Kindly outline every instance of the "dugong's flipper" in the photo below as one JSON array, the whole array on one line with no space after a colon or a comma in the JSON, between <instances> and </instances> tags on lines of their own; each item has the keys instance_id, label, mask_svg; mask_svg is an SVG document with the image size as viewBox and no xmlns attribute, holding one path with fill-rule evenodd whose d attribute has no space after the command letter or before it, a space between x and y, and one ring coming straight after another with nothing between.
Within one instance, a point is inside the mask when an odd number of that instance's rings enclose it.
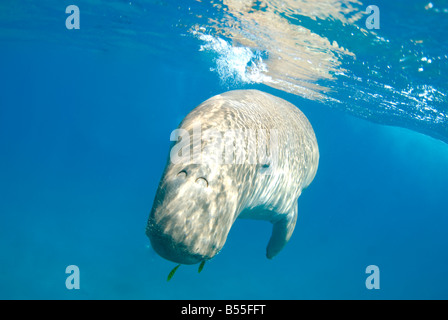
<instances>
[{"instance_id":1,"label":"dugong's flipper","mask_svg":"<svg viewBox=\"0 0 448 320\"><path fill-rule=\"evenodd\" d=\"M296 204L289 214L281 215L279 220L273 221L273 229L271 237L267 247L267 251L266 255L268 259L271 259L280 252L289 240L294 230L297 220L298 208Z\"/></svg>"}]
</instances>

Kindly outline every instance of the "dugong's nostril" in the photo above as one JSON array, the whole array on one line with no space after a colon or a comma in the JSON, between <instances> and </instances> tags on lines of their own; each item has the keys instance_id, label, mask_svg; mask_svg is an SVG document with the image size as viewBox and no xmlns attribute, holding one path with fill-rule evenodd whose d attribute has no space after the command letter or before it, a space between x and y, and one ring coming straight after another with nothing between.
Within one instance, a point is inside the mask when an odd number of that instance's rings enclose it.
<instances>
[{"instance_id":1,"label":"dugong's nostril","mask_svg":"<svg viewBox=\"0 0 448 320\"><path fill-rule=\"evenodd\" d=\"M202 186L204 187L208 187L208 182L205 178L201 177L197 179L196 182L197 183Z\"/></svg>"},{"instance_id":2,"label":"dugong's nostril","mask_svg":"<svg viewBox=\"0 0 448 320\"><path fill-rule=\"evenodd\" d=\"M180 171L177 175L177 177L181 178L185 178L187 175L186 171L184 170Z\"/></svg>"}]
</instances>

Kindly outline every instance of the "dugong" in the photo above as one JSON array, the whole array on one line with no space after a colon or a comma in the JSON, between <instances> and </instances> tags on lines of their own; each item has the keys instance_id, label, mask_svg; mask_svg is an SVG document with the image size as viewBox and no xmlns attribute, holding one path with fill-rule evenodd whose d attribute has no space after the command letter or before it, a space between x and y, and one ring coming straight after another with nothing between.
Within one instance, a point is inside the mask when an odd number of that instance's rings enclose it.
<instances>
[{"instance_id":1,"label":"dugong","mask_svg":"<svg viewBox=\"0 0 448 320\"><path fill-rule=\"evenodd\" d=\"M267 258L271 259L280 252L292 235L298 215L297 201L302 192L313 180L317 171L319 159L318 144L312 127L305 115L291 103L267 93L256 90L234 90L217 95L202 103L188 114L171 136L173 142L166 166L157 190L146 228L146 233L154 249L160 256L180 264L194 264L211 259L223 248L232 225L237 218L260 219L270 221L274 226L266 252Z\"/></svg>"}]
</instances>

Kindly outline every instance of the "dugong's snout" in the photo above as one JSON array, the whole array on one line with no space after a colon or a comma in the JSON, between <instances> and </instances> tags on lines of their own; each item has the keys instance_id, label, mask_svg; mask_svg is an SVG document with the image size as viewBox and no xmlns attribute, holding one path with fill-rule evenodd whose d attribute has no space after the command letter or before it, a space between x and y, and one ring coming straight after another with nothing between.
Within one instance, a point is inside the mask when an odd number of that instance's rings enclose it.
<instances>
[{"instance_id":1,"label":"dugong's snout","mask_svg":"<svg viewBox=\"0 0 448 320\"><path fill-rule=\"evenodd\" d=\"M212 258L222 249L233 221L234 206L232 201L226 199L225 192L214 192L212 186L203 175L199 175L190 168L182 170L169 168L166 173L157 191L153 207L147 224L146 233L154 250L162 257L173 262L184 264L194 264ZM170 174L179 171L183 174ZM208 182L202 184L201 178ZM229 215L229 208L233 211Z\"/></svg>"},{"instance_id":2,"label":"dugong's snout","mask_svg":"<svg viewBox=\"0 0 448 320\"><path fill-rule=\"evenodd\" d=\"M146 233L150 240L152 247L161 257L174 262L184 264L195 264L213 258L221 249L225 241L226 235L223 241L207 229L201 221L201 217L199 214L196 220L192 217L188 217L188 212L181 211L177 213L158 213L156 208L156 212L150 215L147 226Z\"/></svg>"},{"instance_id":3,"label":"dugong's snout","mask_svg":"<svg viewBox=\"0 0 448 320\"><path fill-rule=\"evenodd\" d=\"M166 259L177 263L186 264L195 264L208 259L210 258L198 252L193 252L189 246L185 243L176 240L174 236L165 232L164 232L163 228L158 225L151 219L148 222L146 233L150 240L152 246L155 251L162 257Z\"/></svg>"}]
</instances>

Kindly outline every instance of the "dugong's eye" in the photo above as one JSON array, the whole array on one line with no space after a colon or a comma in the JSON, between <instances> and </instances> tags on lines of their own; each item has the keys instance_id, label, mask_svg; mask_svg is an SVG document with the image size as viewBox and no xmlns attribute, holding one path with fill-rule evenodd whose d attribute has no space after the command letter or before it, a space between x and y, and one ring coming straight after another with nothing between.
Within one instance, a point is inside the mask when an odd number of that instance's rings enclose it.
<instances>
[{"instance_id":1,"label":"dugong's eye","mask_svg":"<svg viewBox=\"0 0 448 320\"><path fill-rule=\"evenodd\" d=\"M196 182L197 183L204 187L208 187L208 182L205 178L201 177L197 179Z\"/></svg>"},{"instance_id":2,"label":"dugong's eye","mask_svg":"<svg viewBox=\"0 0 448 320\"><path fill-rule=\"evenodd\" d=\"M177 177L181 178L185 178L187 175L186 171L184 170L180 171L177 175Z\"/></svg>"}]
</instances>

